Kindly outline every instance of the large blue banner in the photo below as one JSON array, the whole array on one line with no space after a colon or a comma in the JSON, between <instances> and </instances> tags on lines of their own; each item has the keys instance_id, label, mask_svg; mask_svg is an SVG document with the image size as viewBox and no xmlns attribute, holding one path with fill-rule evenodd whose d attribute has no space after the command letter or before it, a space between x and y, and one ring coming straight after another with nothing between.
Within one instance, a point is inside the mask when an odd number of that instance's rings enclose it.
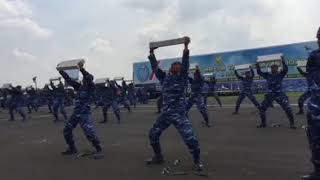
<instances>
[{"instance_id":1,"label":"large blue banner","mask_svg":"<svg viewBox=\"0 0 320 180\"><path fill-rule=\"evenodd\" d=\"M301 76L296 69L297 61L307 60L309 53L313 50L317 49L317 43L312 41L313 42L307 42L262 48L243 50L202 55L191 56L190 60L190 64L199 66L203 74L214 74L220 83L222 83L228 86L228 83L236 80L234 74L234 68L236 65L247 64L255 64L258 56L277 54L282 53L287 62L289 66L289 71L287 79L292 79L301 78ZM149 62L145 61L146 62L135 63L133 66L134 77L133 77L135 85L142 84L147 84L158 83L158 81L152 72ZM168 70L170 66L173 61L179 61L181 58L172 58L172 59L159 60L159 66L164 70ZM256 79L258 80L261 78L257 76Z\"/></svg>"}]
</instances>

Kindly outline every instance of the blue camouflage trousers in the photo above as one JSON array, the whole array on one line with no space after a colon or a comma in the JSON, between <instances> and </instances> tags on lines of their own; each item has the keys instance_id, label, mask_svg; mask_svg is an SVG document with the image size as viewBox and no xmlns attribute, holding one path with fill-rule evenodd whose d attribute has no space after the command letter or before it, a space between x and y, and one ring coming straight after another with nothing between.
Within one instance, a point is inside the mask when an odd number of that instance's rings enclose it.
<instances>
[{"instance_id":1,"label":"blue camouflage trousers","mask_svg":"<svg viewBox=\"0 0 320 180\"><path fill-rule=\"evenodd\" d=\"M204 99L202 95L200 94L192 94L190 98L188 99L186 107L186 112L188 113L193 105L196 104L197 108L200 112L206 122L208 122L208 117L207 106L204 102Z\"/></svg>"},{"instance_id":2,"label":"blue camouflage trousers","mask_svg":"<svg viewBox=\"0 0 320 180\"><path fill-rule=\"evenodd\" d=\"M22 118L23 122L26 118L26 116L23 109L22 104L18 102L10 102L9 107L10 120L12 121L15 120L15 116L14 113L15 111L18 112L23 119Z\"/></svg>"},{"instance_id":3,"label":"blue camouflage trousers","mask_svg":"<svg viewBox=\"0 0 320 180\"><path fill-rule=\"evenodd\" d=\"M247 97L255 106L258 109L260 109L260 105L256 98L252 93L253 92L244 92L242 91L239 96L236 103L235 112L238 112L241 104L243 100Z\"/></svg>"},{"instance_id":4,"label":"blue camouflage trousers","mask_svg":"<svg viewBox=\"0 0 320 180\"><path fill-rule=\"evenodd\" d=\"M31 113L32 108L36 113L38 110L38 99L34 97L29 97L28 100L27 108L28 108L29 113Z\"/></svg>"},{"instance_id":5,"label":"blue camouflage trousers","mask_svg":"<svg viewBox=\"0 0 320 180\"><path fill-rule=\"evenodd\" d=\"M60 112L63 116L66 121L67 119L67 115L65 110L64 99L62 98L56 98L55 100L54 98L53 105L53 113L56 121L59 120L59 115L58 117L59 110Z\"/></svg>"},{"instance_id":6,"label":"blue camouflage trousers","mask_svg":"<svg viewBox=\"0 0 320 180\"><path fill-rule=\"evenodd\" d=\"M312 155L311 160L315 167L318 169L320 168L320 97L312 97L309 102L308 104L307 123L308 121L307 135L311 152Z\"/></svg>"},{"instance_id":7,"label":"blue camouflage trousers","mask_svg":"<svg viewBox=\"0 0 320 180\"><path fill-rule=\"evenodd\" d=\"M128 97L130 104L134 106L135 109L136 106L136 96L135 95L129 94Z\"/></svg>"},{"instance_id":8,"label":"blue camouflage trousers","mask_svg":"<svg viewBox=\"0 0 320 180\"><path fill-rule=\"evenodd\" d=\"M111 106L112 108L112 109L116 117L117 117L118 123L120 123L120 110L117 102L116 101L112 101L110 102L105 102L102 108L103 115L104 121L105 122L107 122L107 113L110 108Z\"/></svg>"},{"instance_id":9,"label":"blue camouflage trousers","mask_svg":"<svg viewBox=\"0 0 320 180\"><path fill-rule=\"evenodd\" d=\"M312 95L312 94L311 90L308 90L305 92L299 97L298 102L300 112L303 112L304 110L304 105L305 101L311 97Z\"/></svg>"},{"instance_id":10,"label":"blue camouflage trousers","mask_svg":"<svg viewBox=\"0 0 320 180\"><path fill-rule=\"evenodd\" d=\"M73 148L75 147L75 144L73 136L73 129L76 128L76 127L79 123L81 127L88 140L90 141L95 148L99 148L100 146L100 142L98 138L94 129L93 123L91 118L91 114L72 114L69 120L67 122L66 120L65 126L63 132L65 140L68 145Z\"/></svg>"},{"instance_id":11,"label":"blue camouflage trousers","mask_svg":"<svg viewBox=\"0 0 320 180\"><path fill-rule=\"evenodd\" d=\"M292 110L290 106L289 99L287 95L283 92L272 92L265 95L265 98L261 104L261 108L260 113L261 123L264 125L266 125L266 112L268 108L272 106L273 101L276 101L281 107L285 112L290 122L290 124L293 124L294 122L294 118Z\"/></svg>"},{"instance_id":12,"label":"blue camouflage trousers","mask_svg":"<svg viewBox=\"0 0 320 180\"><path fill-rule=\"evenodd\" d=\"M204 93L203 95L204 99L204 103L207 105L208 104L208 100L207 100L209 95L213 96L218 103L221 108L222 104L222 103L218 95L215 91L209 91L208 93Z\"/></svg>"},{"instance_id":13,"label":"blue camouflage trousers","mask_svg":"<svg viewBox=\"0 0 320 180\"><path fill-rule=\"evenodd\" d=\"M195 135L193 130L192 125L188 118L186 117L185 112L165 112L159 116L151 129L149 133L149 137L150 143L153 148L155 155L159 157L162 157L161 149L160 144L160 137L163 131L167 129L171 124L175 126L191 153L195 162L199 161L200 157L200 149L198 141Z\"/></svg>"},{"instance_id":14,"label":"blue camouflage trousers","mask_svg":"<svg viewBox=\"0 0 320 180\"><path fill-rule=\"evenodd\" d=\"M124 107L128 109L129 112L131 112L130 102L129 101L127 97L125 96L119 98L119 103L123 105Z\"/></svg>"}]
</instances>

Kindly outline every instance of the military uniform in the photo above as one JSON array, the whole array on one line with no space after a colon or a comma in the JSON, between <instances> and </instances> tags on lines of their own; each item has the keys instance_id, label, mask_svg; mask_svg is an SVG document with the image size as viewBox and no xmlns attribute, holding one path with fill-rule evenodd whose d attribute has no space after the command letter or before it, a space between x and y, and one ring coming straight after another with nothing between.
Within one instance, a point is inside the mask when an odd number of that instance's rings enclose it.
<instances>
[{"instance_id":1,"label":"military uniform","mask_svg":"<svg viewBox=\"0 0 320 180\"><path fill-rule=\"evenodd\" d=\"M93 124L91 117L91 111L90 104L92 99L94 95L95 87L93 80L93 76L83 69L80 69L81 73L83 74L83 78L86 82L85 86L71 79L65 71L60 71L60 73L69 85L71 85L77 92L74 107L74 111L68 121L66 121L65 126L63 132L66 143L69 145L69 150L76 151L75 143L73 137L73 130L79 123L87 138L92 144L96 149L99 153L102 149L100 145L100 142L96 134L94 129Z\"/></svg>"},{"instance_id":2,"label":"military uniform","mask_svg":"<svg viewBox=\"0 0 320 180\"><path fill-rule=\"evenodd\" d=\"M210 127L208 115L206 103L205 105L204 100L202 93L204 83L204 79L201 75L200 72L196 73L195 73L195 76L198 76L194 78L195 79L189 77L188 79L191 85L191 95L187 102L186 110L187 114L193 105L194 104L196 104L197 107L203 117L204 120L206 125Z\"/></svg>"},{"instance_id":3,"label":"military uniform","mask_svg":"<svg viewBox=\"0 0 320 180\"><path fill-rule=\"evenodd\" d=\"M128 86L128 98L131 105L133 105L134 108L136 108L136 94L135 89L133 83L130 83Z\"/></svg>"},{"instance_id":4,"label":"military uniform","mask_svg":"<svg viewBox=\"0 0 320 180\"><path fill-rule=\"evenodd\" d=\"M308 58L307 69L308 76L310 80L314 83L310 88L311 93L311 97L308 103L307 121L308 123L307 134L310 146L312 156L311 161L314 166L314 173L301 179L306 180L320 180L320 49L317 50L312 52Z\"/></svg>"},{"instance_id":5,"label":"military uniform","mask_svg":"<svg viewBox=\"0 0 320 180\"><path fill-rule=\"evenodd\" d=\"M9 104L9 109L10 119L8 120L12 121L16 120L15 119L14 113L15 111L19 113L23 119L21 120L24 121L26 120L26 116L23 109L24 100L23 99L23 93L21 89L21 86L20 88L16 87L12 87L12 88L8 90L11 97L8 104Z\"/></svg>"},{"instance_id":6,"label":"military uniform","mask_svg":"<svg viewBox=\"0 0 320 180\"><path fill-rule=\"evenodd\" d=\"M42 93L43 95L44 100L48 107L49 113L52 113L53 97L53 91L49 88L50 87L46 85L44 88Z\"/></svg>"},{"instance_id":7,"label":"military uniform","mask_svg":"<svg viewBox=\"0 0 320 180\"><path fill-rule=\"evenodd\" d=\"M242 89L238 98L238 100L237 100L234 114L237 114L239 110L241 104L243 100L247 97L248 97L250 101L254 104L257 109L260 109L260 105L256 98L253 94L252 89L252 85L254 81L254 72L252 68L250 71L250 73L251 75L247 77L243 77L239 75L237 71L235 71L235 74L238 79L242 81Z\"/></svg>"},{"instance_id":8,"label":"military uniform","mask_svg":"<svg viewBox=\"0 0 320 180\"><path fill-rule=\"evenodd\" d=\"M179 75L175 75L167 74L158 67L157 61L155 56L152 52L149 57L149 58L153 71L160 82L162 86L163 104L163 112L157 119L150 131L149 134L150 143L153 148L155 155L155 159L163 159L160 144L160 137L163 131L173 124L178 131L182 137L185 143L188 147L193 156L194 162L199 164L200 160L200 149L199 144L193 130L191 122L187 119L186 115L185 100L185 92L188 82L189 56L189 51L185 50L183 54L182 63L182 71Z\"/></svg>"},{"instance_id":9,"label":"military uniform","mask_svg":"<svg viewBox=\"0 0 320 180\"><path fill-rule=\"evenodd\" d=\"M128 95L128 86L125 82L125 81L122 82L122 86L118 85L115 80L115 83L119 90L120 94L118 94L118 103L123 105L124 107L128 109L129 112L131 112L130 102L129 101L127 97Z\"/></svg>"},{"instance_id":10,"label":"military uniform","mask_svg":"<svg viewBox=\"0 0 320 180\"><path fill-rule=\"evenodd\" d=\"M282 108L285 112L290 122L290 126L291 128L295 128L294 123L294 118L292 110L290 106L289 99L287 95L283 92L282 87L282 82L288 71L288 67L283 58L282 62L283 66L283 70L279 73L274 74L266 72L262 72L260 67L258 63L257 68L257 73L262 77L267 80L268 89L268 93L265 95L265 99L264 100L261 104L261 108L260 113L261 123L259 127L266 127L267 123L266 122L266 112L273 102L274 101L276 101Z\"/></svg>"},{"instance_id":11,"label":"military uniform","mask_svg":"<svg viewBox=\"0 0 320 180\"><path fill-rule=\"evenodd\" d=\"M103 106L102 104L103 119L104 117L103 121L100 122L102 123L106 123L108 118L107 117L107 113L111 106L112 108L114 113L118 121L119 124L120 122L120 110L118 105L118 101L116 97L117 95L117 87L109 82L108 85L108 87L105 87L102 92L102 98Z\"/></svg>"},{"instance_id":12,"label":"military uniform","mask_svg":"<svg viewBox=\"0 0 320 180\"><path fill-rule=\"evenodd\" d=\"M58 113L60 109L60 112L63 116L65 121L66 119L67 121L67 115L65 109L65 92L63 84L61 83L60 83L57 88L52 81L50 84L52 89L53 89L54 100L53 101L53 112L55 119L55 121L59 121L59 118Z\"/></svg>"},{"instance_id":13,"label":"military uniform","mask_svg":"<svg viewBox=\"0 0 320 180\"><path fill-rule=\"evenodd\" d=\"M33 109L36 113L38 110L38 98L37 91L33 88L29 89L27 89L28 98L27 99L27 106L29 113L31 113Z\"/></svg>"},{"instance_id":14,"label":"military uniform","mask_svg":"<svg viewBox=\"0 0 320 180\"><path fill-rule=\"evenodd\" d=\"M212 77L211 79L210 77L210 80L206 82L208 85L208 92L206 96L204 96L204 102L207 106L207 100L208 96L214 96L215 99L218 103L221 108L222 104L222 103L219 97L215 91L216 82L217 82L216 78Z\"/></svg>"},{"instance_id":15,"label":"military uniform","mask_svg":"<svg viewBox=\"0 0 320 180\"><path fill-rule=\"evenodd\" d=\"M307 87L308 85L307 91L306 91L300 96L298 100L299 112L296 114L303 114L304 112L304 102L311 97L312 94L311 89L312 85L313 87L313 82L311 78L307 72L303 72L303 70L302 69L298 67L299 68L297 68L301 75L305 77L307 80Z\"/></svg>"},{"instance_id":16,"label":"military uniform","mask_svg":"<svg viewBox=\"0 0 320 180\"><path fill-rule=\"evenodd\" d=\"M163 108L163 98L162 94L158 97L157 101L157 105L158 113L161 113Z\"/></svg>"}]
</instances>

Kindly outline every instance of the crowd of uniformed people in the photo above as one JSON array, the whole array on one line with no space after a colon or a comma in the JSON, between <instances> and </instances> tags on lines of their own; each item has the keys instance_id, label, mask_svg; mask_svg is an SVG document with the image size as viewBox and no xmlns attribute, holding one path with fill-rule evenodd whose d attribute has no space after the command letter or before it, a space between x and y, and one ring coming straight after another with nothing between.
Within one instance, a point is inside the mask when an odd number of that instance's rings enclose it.
<instances>
[{"instance_id":1,"label":"crowd of uniformed people","mask_svg":"<svg viewBox=\"0 0 320 180\"><path fill-rule=\"evenodd\" d=\"M87 138L96 150L94 157L99 159L104 156L103 149L94 129L91 114L91 107L101 108L102 123L108 123L107 111L111 109L119 124L121 123L121 105L129 112L139 104L147 104L149 100L147 90L143 88L136 88L131 81L128 85L126 81L119 82L107 79L104 84L95 84L93 75L86 71L83 62L79 62L79 69L83 77L81 82L73 80L65 71L59 70L60 74L65 81L65 85L60 78L56 82L52 80L43 89L38 89L31 86L23 89L21 85L15 86L9 85L1 89L1 99L0 104L3 110L8 110L10 116L9 121L14 121L17 113L21 116L22 121L27 121L26 108L28 113L37 112L41 106L48 107L48 113L52 113L53 121L57 122L61 121L65 122L63 133L67 146L67 150L61 153L65 155L72 155L78 152L73 136L73 130L79 123ZM213 95L221 107L222 102L215 92L216 79L212 76L207 81L202 75L199 67L193 72L189 74L189 47L190 39L187 39L184 45L182 61L173 62L168 73L159 67L155 54L156 48L150 48L149 60L153 71L160 83L162 88L161 94L157 101L157 109L160 114L149 133L149 138L154 154L147 162L148 166L165 162L160 143L160 136L170 125L174 126L180 134L184 142L190 151L193 158L194 167L195 171L203 171L203 166L200 156L200 146L189 119L188 113L194 103L203 117L203 123L206 128L214 125L213 121L209 116L207 105L208 94ZM264 100L260 103L256 98L252 90L255 74L252 67L242 76L235 69L235 75L242 83L242 88L235 106L234 116L239 113L240 104L247 96L259 111L261 122L256 128L267 128L266 110L272 106L274 101L278 103L287 115L290 129L296 129L294 115L288 97L282 87L282 82L288 72L288 66L284 57L282 57L282 69L280 70L278 65L271 65L271 72L263 72L257 62L257 74L266 80L267 90ZM304 180L320 180L320 48L310 53L305 71L298 67L298 71L307 79L308 85L307 91L299 98L299 114L304 114L304 103L308 99L307 123L308 121L307 135L309 140L314 170L312 174L303 177ZM65 106L73 106L73 112L66 111ZM317 35L318 42L320 47L320 28ZM186 96L186 91L189 86L191 90L190 95Z\"/></svg>"}]
</instances>

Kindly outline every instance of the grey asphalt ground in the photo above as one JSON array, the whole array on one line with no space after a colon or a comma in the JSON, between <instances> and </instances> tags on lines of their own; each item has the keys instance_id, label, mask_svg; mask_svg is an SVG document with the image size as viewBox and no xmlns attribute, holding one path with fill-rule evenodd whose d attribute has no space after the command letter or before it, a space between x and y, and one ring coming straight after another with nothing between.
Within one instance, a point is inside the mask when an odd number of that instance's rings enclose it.
<instances>
[{"instance_id":1,"label":"grey asphalt ground","mask_svg":"<svg viewBox=\"0 0 320 180\"><path fill-rule=\"evenodd\" d=\"M201 146L202 158L207 170L210 174L209 178L199 177L192 174L192 160L177 131L171 126L162 136L162 144L166 160L166 164L159 166L147 167L143 161L151 156L151 150L148 144L148 132L157 116L154 104L145 107L137 107L131 114L122 108L123 121L121 125L116 124L113 114L109 114L109 123L103 125L96 123L102 119L101 110L93 110L93 117L97 131L105 150L105 158L101 160L94 160L88 157L78 159L74 156L68 157L61 156L60 152L66 148L62 135L63 123L53 124L52 117L44 107L37 113L29 115L29 120L24 123L18 120L14 122L7 122L8 116L6 111L0 112L0 180L19 180L23 179L38 180L62 180L66 179L86 180L90 179L95 180L105 179L116 180L127 180L150 179L154 180L167 179L189 180L202 179L229 180L298 180L300 175L307 173L311 170L310 157L305 131L302 127L306 122L304 116L297 116L296 119L299 130L292 130L288 128L288 121L279 106L269 110L267 116L269 124L280 123L282 127L276 128L258 129L254 128L259 121L257 111L251 106L245 106L240 109L240 115L232 116L233 108L229 107L217 108L219 107L209 107L210 117L214 124L213 128L204 128L201 124L201 117L198 111L192 109L190 116ZM169 176L161 175L162 169L167 166L171 166L176 159L182 159L181 170L190 173L183 176ZM75 132L77 146L81 152L92 148L78 126ZM224 101L230 104L234 101L229 99Z\"/></svg>"}]
</instances>

